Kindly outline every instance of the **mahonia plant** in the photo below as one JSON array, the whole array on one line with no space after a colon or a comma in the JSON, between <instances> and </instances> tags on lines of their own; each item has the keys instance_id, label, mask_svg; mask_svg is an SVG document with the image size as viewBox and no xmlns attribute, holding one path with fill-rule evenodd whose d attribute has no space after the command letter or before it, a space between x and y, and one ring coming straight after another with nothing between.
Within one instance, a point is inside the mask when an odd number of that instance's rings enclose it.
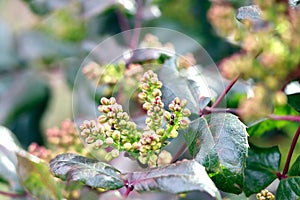
<instances>
[{"instance_id":1,"label":"mahonia plant","mask_svg":"<svg viewBox=\"0 0 300 200\"><path fill-rule=\"evenodd\" d=\"M119 156L119 151L126 151L131 157L136 158L143 164L147 164L150 166L156 166L159 152L167 143L167 139L178 137L178 130L181 128L187 128L188 124L188 117L191 113L189 109L186 107L187 101L176 97L169 105L169 111L164 110L164 104L161 99L162 95L161 89L162 85L157 76L151 69L144 74L140 80L140 89L141 91L138 96L143 108L147 113L147 117L145 121L146 127L142 130L138 130L137 125L131 121L129 116L123 109L121 105L117 103L114 97L109 98L103 97L100 102L101 104L97 109L103 114L98 117L97 121L93 120L87 121L80 125L81 136L84 138L86 143L92 145L94 149L112 148L105 156L106 161ZM162 126L164 121L166 122L166 127Z\"/></svg>"}]
</instances>

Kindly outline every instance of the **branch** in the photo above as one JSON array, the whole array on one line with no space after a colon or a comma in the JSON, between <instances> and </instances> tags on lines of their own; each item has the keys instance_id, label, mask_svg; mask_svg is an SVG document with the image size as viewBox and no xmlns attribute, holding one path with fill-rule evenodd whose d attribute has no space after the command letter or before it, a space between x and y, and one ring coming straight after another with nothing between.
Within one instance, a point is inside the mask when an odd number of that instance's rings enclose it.
<instances>
[{"instance_id":1,"label":"branch","mask_svg":"<svg viewBox=\"0 0 300 200\"><path fill-rule=\"evenodd\" d=\"M14 193L2 191L0 191L0 195L1 195L13 198L18 198L27 196L27 194L25 193L20 193L22 194L18 193Z\"/></svg>"},{"instance_id":2,"label":"branch","mask_svg":"<svg viewBox=\"0 0 300 200\"><path fill-rule=\"evenodd\" d=\"M218 106L218 105L222 100L225 96L230 90L237 81L239 79L240 75L238 75L232 80L231 81L227 86L225 89L214 103L211 107L211 109L213 109Z\"/></svg>"},{"instance_id":3,"label":"branch","mask_svg":"<svg viewBox=\"0 0 300 200\"><path fill-rule=\"evenodd\" d=\"M270 119L277 120L284 120L289 121L300 122L300 116L292 116L286 115L288 116L281 116L272 114L268 116Z\"/></svg>"},{"instance_id":4,"label":"branch","mask_svg":"<svg viewBox=\"0 0 300 200\"><path fill-rule=\"evenodd\" d=\"M131 39L130 45L131 49L135 49L137 47L140 35L141 29L140 30L142 23L142 16L143 4L143 0L137 0L137 10L135 18L134 29L133 35Z\"/></svg>"},{"instance_id":5,"label":"branch","mask_svg":"<svg viewBox=\"0 0 300 200\"><path fill-rule=\"evenodd\" d=\"M290 147L290 148L285 164L283 171L280 177L282 179L287 178L286 174L287 174L289 167L292 155L294 151L295 147L297 143L298 137L299 139L300 131L300 126L299 126L295 135L294 136L293 141L292 139L292 143Z\"/></svg>"},{"instance_id":6,"label":"branch","mask_svg":"<svg viewBox=\"0 0 300 200\"><path fill-rule=\"evenodd\" d=\"M122 11L119 10L121 9L116 9L116 13L120 27L121 31L123 32L121 33L124 39L125 43L129 46L130 46L130 32L127 31L131 28L130 27L129 23L127 19L127 18Z\"/></svg>"}]
</instances>

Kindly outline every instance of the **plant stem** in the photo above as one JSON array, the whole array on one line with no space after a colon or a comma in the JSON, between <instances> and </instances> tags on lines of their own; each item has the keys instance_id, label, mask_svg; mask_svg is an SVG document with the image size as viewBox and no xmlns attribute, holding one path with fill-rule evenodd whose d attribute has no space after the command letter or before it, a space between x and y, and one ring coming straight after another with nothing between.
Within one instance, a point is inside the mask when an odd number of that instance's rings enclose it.
<instances>
[{"instance_id":1,"label":"plant stem","mask_svg":"<svg viewBox=\"0 0 300 200\"><path fill-rule=\"evenodd\" d=\"M292 143L290 147L290 148L286 161L283 171L280 178L282 179L287 178L286 174L287 174L289 167L292 155L294 151L295 147L297 143L298 137L299 139L300 131L300 126L299 126L295 135L294 136L293 141L292 139Z\"/></svg>"},{"instance_id":2,"label":"plant stem","mask_svg":"<svg viewBox=\"0 0 300 200\"><path fill-rule=\"evenodd\" d=\"M116 13L120 27L120 28L123 33L121 33L123 37L126 44L126 45L130 46L130 34L129 36L130 32L128 31L130 28L130 26L128 21L126 17L123 12L118 9L117 8Z\"/></svg>"},{"instance_id":3,"label":"plant stem","mask_svg":"<svg viewBox=\"0 0 300 200\"><path fill-rule=\"evenodd\" d=\"M300 116L280 116L272 114L268 116L270 119L277 120L284 120L289 121L300 122Z\"/></svg>"},{"instance_id":4,"label":"plant stem","mask_svg":"<svg viewBox=\"0 0 300 200\"><path fill-rule=\"evenodd\" d=\"M18 193L14 193L2 191L0 191L0 195L1 195L13 198L23 197L26 196L26 193L21 193L23 194Z\"/></svg>"},{"instance_id":5,"label":"plant stem","mask_svg":"<svg viewBox=\"0 0 300 200\"><path fill-rule=\"evenodd\" d=\"M180 148L173 157L170 163L174 163L179 157L186 149L187 145L185 142L183 145L182 143L182 146Z\"/></svg>"},{"instance_id":6,"label":"plant stem","mask_svg":"<svg viewBox=\"0 0 300 200\"><path fill-rule=\"evenodd\" d=\"M137 47L140 35L141 29L140 30L141 26L142 20L141 21L142 16L143 0L137 0L137 10L135 18L134 30L133 35L131 39L130 45L131 49L135 49Z\"/></svg>"},{"instance_id":7,"label":"plant stem","mask_svg":"<svg viewBox=\"0 0 300 200\"><path fill-rule=\"evenodd\" d=\"M211 109L213 109L218 106L218 105L222 100L225 96L230 90L237 81L239 79L240 75L237 75L234 79L230 81L230 82L226 87L225 89L214 103L211 107Z\"/></svg>"}]
</instances>

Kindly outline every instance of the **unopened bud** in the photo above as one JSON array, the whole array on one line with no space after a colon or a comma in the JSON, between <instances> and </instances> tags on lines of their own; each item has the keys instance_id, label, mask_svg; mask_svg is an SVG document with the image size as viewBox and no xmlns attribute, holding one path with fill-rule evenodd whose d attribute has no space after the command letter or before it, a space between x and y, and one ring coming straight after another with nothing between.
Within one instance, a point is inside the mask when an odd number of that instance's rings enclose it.
<instances>
[{"instance_id":1,"label":"unopened bud","mask_svg":"<svg viewBox=\"0 0 300 200\"><path fill-rule=\"evenodd\" d=\"M131 149L132 145L130 143L126 143L123 145L125 150L127 151Z\"/></svg>"},{"instance_id":2,"label":"unopened bud","mask_svg":"<svg viewBox=\"0 0 300 200\"><path fill-rule=\"evenodd\" d=\"M173 129L170 133L170 138L175 138L179 135L178 134L177 130Z\"/></svg>"},{"instance_id":3,"label":"unopened bud","mask_svg":"<svg viewBox=\"0 0 300 200\"><path fill-rule=\"evenodd\" d=\"M109 99L105 98L107 97L102 97L100 101L102 105L109 105L110 103Z\"/></svg>"},{"instance_id":4,"label":"unopened bud","mask_svg":"<svg viewBox=\"0 0 300 200\"><path fill-rule=\"evenodd\" d=\"M114 142L113 138L109 137L105 139L105 143L108 145L110 145L114 143Z\"/></svg>"},{"instance_id":5,"label":"unopened bud","mask_svg":"<svg viewBox=\"0 0 300 200\"><path fill-rule=\"evenodd\" d=\"M191 111L189 109L185 108L182 112L182 115L185 117L187 117L191 115Z\"/></svg>"},{"instance_id":6,"label":"unopened bud","mask_svg":"<svg viewBox=\"0 0 300 200\"><path fill-rule=\"evenodd\" d=\"M106 122L107 121L107 117L104 115L102 115L98 117L98 122L101 123L101 124Z\"/></svg>"},{"instance_id":7,"label":"unopened bud","mask_svg":"<svg viewBox=\"0 0 300 200\"><path fill-rule=\"evenodd\" d=\"M156 88L152 91L152 95L155 97L163 95L162 94L160 90Z\"/></svg>"}]
</instances>

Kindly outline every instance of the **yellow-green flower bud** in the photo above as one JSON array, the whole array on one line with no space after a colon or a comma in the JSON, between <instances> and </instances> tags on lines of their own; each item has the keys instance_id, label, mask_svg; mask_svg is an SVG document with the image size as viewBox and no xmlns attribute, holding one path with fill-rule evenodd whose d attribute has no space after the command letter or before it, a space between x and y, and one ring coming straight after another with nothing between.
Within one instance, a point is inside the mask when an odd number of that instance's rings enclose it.
<instances>
[{"instance_id":1,"label":"yellow-green flower bud","mask_svg":"<svg viewBox=\"0 0 300 200\"><path fill-rule=\"evenodd\" d=\"M184 129L188 127L188 123L189 124L187 120L183 119L180 121L180 128Z\"/></svg>"},{"instance_id":2,"label":"yellow-green flower bud","mask_svg":"<svg viewBox=\"0 0 300 200\"><path fill-rule=\"evenodd\" d=\"M156 88L152 91L152 95L155 97L163 95L162 94L160 90Z\"/></svg>"},{"instance_id":3,"label":"yellow-green flower bud","mask_svg":"<svg viewBox=\"0 0 300 200\"><path fill-rule=\"evenodd\" d=\"M85 140L87 144L91 144L94 143L95 139L92 137L87 137Z\"/></svg>"},{"instance_id":4,"label":"yellow-green flower bud","mask_svg":"<svg viewBox=\"0 0 300 200\"><path fill-rule=\"evenodd\" d=\"M170 132L170 138L176 138L178 135L178 131L174 129Z\"/></svg>"},{"instance_id":5,"label":"yellow-green flower bud","mask_svg":"<svg viewBox=\"0 0 300 200\"><path fill-rule=\"evenodd\" d=\"M108 145L110 145L114 143L114 142L113 138L109 137L105 139L105 143Z\"/></svg>"},{"instance_id":6,"label":"yellow-green flower bud","mask_svg":"<svg viewBox=\"0 0 300 200\"><path fill-rule=\"evenodd\" d=\"M186 108L182 111L182 115L185 117L187 117L191 115L191 111L187 108Z\"/></svg>"},{"instance_id":7,"label":"yellow-green flower bud","mask_svg":"<svg viewBox=\"0 0 300 200\"><path fill-rule=\"evenodd\" d=\"M114 130L112 134L112 138L118 140L119 139L121 134L120 131L116 130Z\"/></svg>"},{"instance_id":8,"label":"yellow-green flower bud","mask_svg":"<svg viewBox=\"0 0 300 200\"><path fill-rule=\"evenodd\" d=\"M145 110L149 110L152 106L149 102L145 102L143 105L143 109Z\"/></svg>"},{"instance_id":9,"label":"yellow-green flower bud","mask_svg":"<svg viewBox=\"0 0 300 200\"><path fill-rule=\"evenodd\" d=\"M109 99L105 98L107 97L102 97L100 101L102 105L109 105L110 103Z\"/></svg>"},{"instance_id":10,"label":"yellow-green flower bud","mask_svg":"<svg viewBox=\"0 0 300 200\"><path fill-rule=\"evenodd\" d=\"M127 144L126 142L123 146L126 151L129 151L131 149L132 145L131 144L127 142Z\"/></svg>"},{"instance_id":11,"label":"yellow-green flower bud","mask_svg":"<svg viewBox=\"0 0 300 200\"><path fill-rule=\"evenodd\" d=\"M101 123L101 124L106 122L107 121L107 117L104 115L102 115L98 117L98 122Z\"/></svg>"}]
</instances>

